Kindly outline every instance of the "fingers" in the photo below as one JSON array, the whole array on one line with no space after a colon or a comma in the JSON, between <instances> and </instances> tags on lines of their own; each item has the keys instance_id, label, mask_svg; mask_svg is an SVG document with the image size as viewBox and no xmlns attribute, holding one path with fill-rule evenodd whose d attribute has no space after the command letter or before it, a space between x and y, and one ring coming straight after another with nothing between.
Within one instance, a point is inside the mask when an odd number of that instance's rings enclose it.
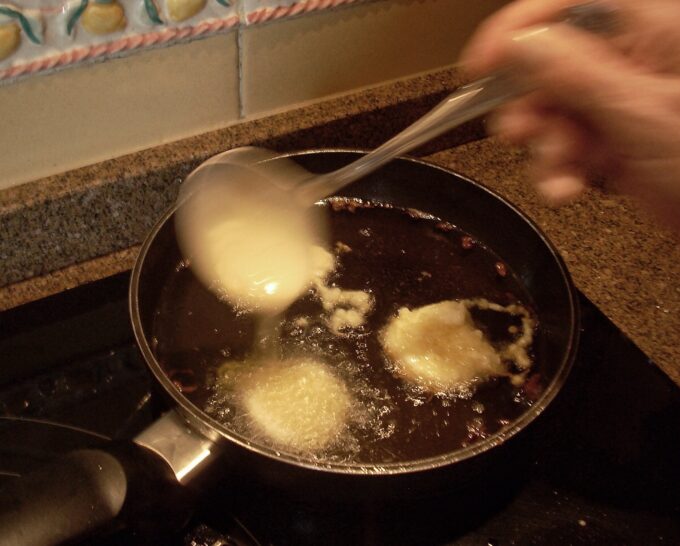
<instances>
[{"instance_id":1,"label":"fingers","mask_svg":"<svg viewBox=\"0 0 680 546\"><path fill-rule=\"evenodd\" d=\"M587 181L592 172L601 170L606 164L606 154L601 153L599 145L587 127L583 126L573 119L560 112L549 109L538 96L533 95L519 100L503 108L489 126L492 131L513 142L530 145L533 157L531 173L538 192L548 204L555 206L567 203L577 198L587 188Z\"/></svg>"},{"instance_id":2,"label":"fingers","mask_svg":"<svg viewBox=\"0 0 680 546\"><path fill-rule=\"evenodd\" d=\"M543 131L546 126L545 120L546 108L544 104L533 95L528 95L512 102L497 110L489 119L488 128L490 132L516 144L526 144Z\"/></svg>"},{"instance_id":3,"label":"fingers","mask_svg":"<svg viewBox=\"0 0 680 546\"><path fill-rule=\"evenodd\" d=\"M496 38L485 53L487 61L506 67L510 77L515 78L519 87L526 89L540 89L550 95L553 101L575 111L590 120L594 117L601 123L602 114L612 117L626 109L636 88L640 88L647 83L640 68L625 57L615 46L596 36L564 24L555 23L549 26L526 27L514 33L500 33L492 30ZM470 55L476 54L473 49Z\"/></svg>"},{"instance_id":4,"label":"fingers","mask_svg":"<svg viewBox=\"0 0 680 546\"><path fill-rule=\"evenodd\" d=\"M648 85L644 75L604 41L576 29L560 24L547 28L529 29L514 37L506 47L508 64L512 67L511 76L517 79L519 84L528 88L540 89L549 99L595 125L616 125L619 116L639 97L638 90Z\"/></svg>"},{"instance_id":5,"label":"fingers","mask_svg":"<svg viewBox=\"0 0 680 546\"><path fill-rule=\"evenodd\" d=\"M616 40L621 50L635 62L655 72L675 74L680 74L680 34L677 27L677 23L680 19L680 4L675 0L647 0L643 2L636 2L631 5L627 5L626 11L621 14L622 25L630 31L619 36Z\"/></svg>"},{"instance_id":6,"label":"fingers","mask_svg":"<svg viewBox=\"0 0 680 546\"><path fill-rule=\"evenodd\" d=\"M581 162L582 137L577 130L565 123L560 128L558 122L554 122L550 129L534 139L533 153L534 157L533 174L537 190L548 204L555 206L562 205L572 201L582 194L587 185L585 176L587 169L585 162Z\"/></svg>"},{"instance_id":7,"label":"fingers","mask_svg":"<svg viewBox=\"0 0 680 546\"><path fill-rule=\"evenodd\" d=\"M532 137L534 158L533 175L536 182L536 188L549 205L556 206L565 204L577 198L586 188L586 174L588 170L588 166L584 149L588 140L583 130L574 123L565 118L557 116L546 116L543 121L543 130Z\"/></svg>"},{"instance_id":8,"label":"fingers","mask_svg":"<svg viewBox=\"0 0 680 546\"><path fill-rule=\"evenodd\" d=\"M674 0L594 0L615 7L621 28L610 42L633 61L652 70L676 74L680 72L680 34L677 30L677 22L680 17L680 3ZM461 56L461 61L473 75L478 76L488 73L501 64L505 57L504 44L510 35L524 28L557 22L566 8L590 0L519 0L511 3L487 19L478 29L466 46Z\"/></svg>"},{"instance_id":9,"label":"fingers","mask_svg":"<svg viewBox=\"0 0 680 546\"><path fill-rule=\"evenodd\" d=\"M593 146L593 138L588 127L584 126L564 112L552 109L541 100L540 96L532 95L513 102L500 109L489 124L491 131L514 143L531 145L535 153L547 163L557 164L577 159L585 164L588 156L585 152L591 150Z\"/></svg>"},{"instance_id":10,"label":"fingers","mask_svg":"<svg viewBox=\"0 0 680 546\"><path fill-rule=\"evenodd\" d=\"M580 175L566 172L568 173L560 173L536 182L536 189L546 203L551 206L556 207L565 205L572 202L582 195L587 186L585 179Z\"/></svg>"},{"instance_id":11,"label":"fingers","mask_svg":"<svg viewBox=\"0 0 680 546\"><path fill-rule=\"evenodd\" d=\"M461 61L468 66L471 72L476 75L485 74L492 70L502 61L503 51L499 44L499 39L503 39L513 32L526 27L554 20L561 11L567 7L574 4L574 0L525 0L512 3L497 12L481 25L465 48L461 56Z\"/></svg>"}]
</instances>

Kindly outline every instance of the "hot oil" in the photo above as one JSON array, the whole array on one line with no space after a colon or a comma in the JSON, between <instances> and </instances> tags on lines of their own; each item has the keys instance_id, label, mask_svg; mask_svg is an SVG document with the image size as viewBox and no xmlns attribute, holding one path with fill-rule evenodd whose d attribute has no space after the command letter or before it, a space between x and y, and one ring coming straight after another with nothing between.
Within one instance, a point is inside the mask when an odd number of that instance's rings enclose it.
<instances>
[{"instance_id":1,"label":"hot oil","mask_svg":"<svg viewBox=\"0 0 680 546\"><path fill-rule=\"evenodd\" d=\"M522 386L513 386L507 377L497 377L450 394L424 392L396 376L380 345L379 332L400 307L414 308L444 300L485 298L502 305L520 303L531 308L529 295L497 255L450 224L409 211L355 201L333 200L330 207L331 243L339 249L336 253L337 267L328 280L328 285L369 292L375 302L363 326L334 335L325 324L328 317L312 288L268 328L280 328L279 356L283 359L305 356L327 365L347 386L356 402L346 428L324 452L305 454L315 459L377 465L439 456L475 442L497 431L524 412L530 402ZM267 440L255 432L238 403L238 383L233 390L216 387L217 369L226 361L242 361L251 357L260 337L252 315L241 313L215 297L197 281L188 267L179 267L164 289L154 329L157 357L171 377L181 378L179 386L190 400L239 433L266 444ZM517 337L518 318L502 313L472 310L474 322L499 350ZM191 377L194 385L187 389L187 377Z\"/></svg>"}]
</instances>

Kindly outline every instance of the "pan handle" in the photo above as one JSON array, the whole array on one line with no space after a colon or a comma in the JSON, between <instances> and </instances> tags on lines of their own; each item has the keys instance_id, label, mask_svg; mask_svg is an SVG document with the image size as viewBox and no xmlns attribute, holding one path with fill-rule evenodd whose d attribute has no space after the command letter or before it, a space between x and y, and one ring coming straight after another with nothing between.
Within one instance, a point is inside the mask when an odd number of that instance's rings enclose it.
<instances>
[{"instance_id":1,"label":"pan handle","mask_svg":"<svg viewBox=\"0 0 680 546\"><path fill-rule=\"evenodd\" d=\"M25 476L11 481L0 492L0 543L7 546L51 546L130 526L140 535L152 535L161 529L167 533L174 522L180 528L190 514L194 488L186 487L189 477L195 477L213 457L205 456L181 480L161 454L136 443L111 443L104 449L90 449L74 451ZM142 435L159 424L182 419L173 410L151 425ZM194 431L192 439L198 436Z\"/></svg>"}]
</instances>

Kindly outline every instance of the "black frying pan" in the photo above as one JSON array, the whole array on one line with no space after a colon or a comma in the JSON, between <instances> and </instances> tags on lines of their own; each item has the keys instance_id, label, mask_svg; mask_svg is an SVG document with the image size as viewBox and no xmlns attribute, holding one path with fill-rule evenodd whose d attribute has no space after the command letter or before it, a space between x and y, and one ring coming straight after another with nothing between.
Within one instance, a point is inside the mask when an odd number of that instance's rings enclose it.
<instances>
[{"instance_id":1,"label":"black frying pan","mask_svg":"<svg viewBox=\"0 0 680 546\"><path fill-rule=\"evenodd\" d=\"M163 288L181 258L175 239L172 209L158 222L144 243L131 277L130 308L135 336L150 370L175 407L135 439L132 445L114 446L110 453L102 451L78 452L37 475L18 480L1 497L0 532L7 544L54 544L101 529L120 517L133 520L150 507L149 490L152 498L177 496L184 486L196 483L213 462L266 483L306 496L323 496L323 492L355 498L386 498L396 495L425 495L467 482L495 461L493 455L547 407L564 383L572 363L578 339L578 311L574 288L563 261L541 231L511 204L485 188L450 171L419 161L401 158L343 190L341 195L392 204L425 212L458 226L495 251L517 276L531 296L540 327L535 340L537 366L546 386L531 408L497 432L469 446L435 457L375 466L355 464L324 464L290 453L282 453L232 431L208 415L182 394L156 357L155 345L163 340L153 339L152 333ZM359 152L335 151L309 151L290 156L312 172L332 171L353 160ZM62 479L47 480L61 474Z\"/></svg>"}]
</instances>

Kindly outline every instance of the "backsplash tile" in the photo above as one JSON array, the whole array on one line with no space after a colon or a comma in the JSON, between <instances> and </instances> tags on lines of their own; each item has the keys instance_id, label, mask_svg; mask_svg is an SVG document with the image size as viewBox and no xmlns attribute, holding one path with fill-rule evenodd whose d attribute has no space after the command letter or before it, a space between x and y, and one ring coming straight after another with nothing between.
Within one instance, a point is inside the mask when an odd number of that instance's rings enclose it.
<instances>
[{"instance_id":1,"label":"backsplash tile","mask_svg":"<svg viewBox=\"0 0 680 546\"><path fill-rule=\"evenodd\" d=\"M321 11L302 17L281 20L274 24L248 26L242 30L242 102L244 116L256 115L323 97L438 68L455 63L460 49L479 22L505 2L500 0L472 3L467 0L383 0L353 4L345 9ZM253 6L261 3L256 0L246 0L246 5ZM289 2L277 2L283 6Z\"/></svg>"},{"instance_id":2,"label":"backsplash tile","mask_svg":"<svg viewBox=\"0 0 680 546\"><path fill-rule=\"evenodd\" d=\"M235 33L227 33L176 47L149 50L133 56L28 79L0 88L0 115L3 123L0 132L0 147L3 151L3 159L0 163L0 189L46 176L222 127L238 119L238 59Z\"/></svg>"}]
</instances>

